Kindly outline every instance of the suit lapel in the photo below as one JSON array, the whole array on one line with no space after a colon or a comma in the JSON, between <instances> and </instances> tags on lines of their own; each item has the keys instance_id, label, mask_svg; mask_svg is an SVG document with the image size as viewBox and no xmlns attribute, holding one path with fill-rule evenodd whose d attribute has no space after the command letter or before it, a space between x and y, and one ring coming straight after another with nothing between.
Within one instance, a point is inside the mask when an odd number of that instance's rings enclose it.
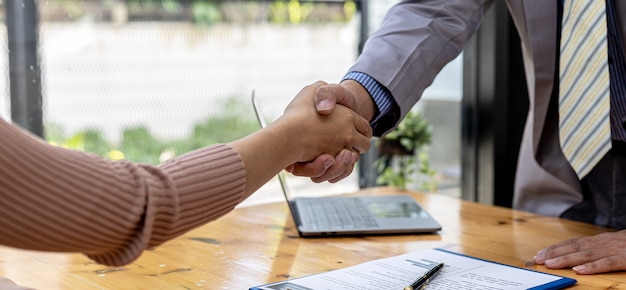
<instances>
[{"instance_id":1,"label":"suit lapel","mask_svg":"<svg viewBox=\"0 0 626 290\"><path fill-rule=\"evenodd\" d=\"M536 151L546 119L546 115L554 83L557 42L557 2L545 0L508 0L509 9L518 29L522 41L526 73L529 84L530 103L533 116L533 146Z\"/></svg>"}]
</instances>

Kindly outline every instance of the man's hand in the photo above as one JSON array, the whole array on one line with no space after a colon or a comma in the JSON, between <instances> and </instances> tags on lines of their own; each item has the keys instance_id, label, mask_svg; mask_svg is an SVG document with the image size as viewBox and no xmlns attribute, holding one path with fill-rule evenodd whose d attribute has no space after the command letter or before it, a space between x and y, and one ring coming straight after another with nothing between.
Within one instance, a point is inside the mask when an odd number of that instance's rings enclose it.
<instances>
[{"instance_id":1,"label":"man's hand","mask_svg":"<svg viewBox=\"0 0 626 290\"><path fill-rule=\"evenodd\" d=\"M335 156L328 154L321 155L311 162L302 162L290 165L290 166L284 169L296 176L303 176L310 177L312 181L319 183L321 182L328 181L332 183L339 181L348 176L352 173L355 164L360 158L359 153L345 149Z\"/></svg>"},{"instance_id":2,"label":"man's hand","mask_svg":"<svg viewBox=\"0 0 626 290\"><path fill-rule=\"evenodd\" d=\"M323 115L333 113L336 103L349 108L363 117L367 120L371 120L374 113L374 105L367 91L359 84L353 81L344 81L341 85L337 84L329 84L319 87L316 91L314 96L317 112ZM354 165L360 158L360 153L365 153L354 150L343 150L334 157L327 154L321 155L311 162L294 164L286 168L285 170L297 176L305 176L310 177L313 182L318 182L328 181L332 183L339 181L350 175L353 171Z\"/></svg>"},{"instance_id":3,"label":"man's hand","mask_svg":"<svg viewBox=\"0 0 626 290\"><path fill-rule=\"evenodd\" d=\"M562 268L571 267L578 274L594 274L615 271L622 271L626 270L626 230L622 231L598 234L593 236L569 239L565 241L548 247L538 252L534 259L535 263L544 265L548 268Z\"/></svg>"},{"instance_id":4,"label":"man's hand","mask_svg":"<svg viewBox=\"0 0 626 290\"><path fill-rule=\"evenodd\" d=\"M329 114L333 111L336 104L340 104L349 108L369 121L372 119L375 111L373 102L368 92L357 81L347 80L339 84L329 84L319 87L316 92L314 97L317 110L320 114Z\"/></svg>"}]
</instances>

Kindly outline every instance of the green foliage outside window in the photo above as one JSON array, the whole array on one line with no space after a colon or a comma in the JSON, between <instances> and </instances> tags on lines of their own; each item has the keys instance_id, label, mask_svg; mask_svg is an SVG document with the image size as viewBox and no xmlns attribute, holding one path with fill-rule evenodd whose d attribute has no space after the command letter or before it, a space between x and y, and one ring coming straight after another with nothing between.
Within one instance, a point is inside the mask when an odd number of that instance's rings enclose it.
<instances>
[{"instance_id":1,"label":"green foliage outside window","mask_svg":"<svg viewBox=\"0 0 626 290\"><path fill-rule=\"evenodd\" d=\"M222 114L208 117L194 125L191 136L178 140L161 140L153 135L145 126L136 126L125 129L122 133L122 137L118 145L105 139L100 131L92 129L87 129L69 136L65 135L61 126L53 124L46 125L46 138L49 143L63 147L97 154L104 157L115 160L123 159L141 163L156 164L175 156L212 144L229 142L250 134L259 129L258 123L251 114L243 115L233 108L246 106L236 99L230 99L221 110Z\"/></svg>"},{"instance_id":2,"label":"green foliage outside window","mask_svg":"<svg viewBox=\"0 0 626 290\"><path fill-rule=\"evenodd\" d=\"M424 118L422 114L416 111L410 111L394 130L378 140L379 156L374 165L378 170L377 184L382 185L388 185L406 190L408 183L419 182L417 189L432 192L437 191L438 183L434 176L436 172L430 165L428 151L432 136L432 125Z\"/></svg>"},{"instance_id":3,"label":"green foliage outside window","mask_svg":"<svg viewBox=\"0 0 626 290\"><path fill-rule=\"evenodd\" d=\"M191 6L191 9L194 23L205 24L212 24L218 22L222 20L221 13L217 4L212 1L194 1Z\"/></svg>"},{"instance_id":4,"label":"green foliage outside window","mask_svg":"<svg viewBox=\"0 0 626 290\"><path fill-rule=\"evenodd\" d=\"M133 0L119 1L111 0L89 1L65 0L47 0L38 6L42 21L75 21L86 16L100 22L121 21L126 22L151 21L189 22L199 25L209 25L221 22L241 22L285 24L324 23L333 22L342 23L350 21L356 12L356 3L352 0L336 2L287 0L259 1L203 0Z\"/></svg>"}]
</instances>

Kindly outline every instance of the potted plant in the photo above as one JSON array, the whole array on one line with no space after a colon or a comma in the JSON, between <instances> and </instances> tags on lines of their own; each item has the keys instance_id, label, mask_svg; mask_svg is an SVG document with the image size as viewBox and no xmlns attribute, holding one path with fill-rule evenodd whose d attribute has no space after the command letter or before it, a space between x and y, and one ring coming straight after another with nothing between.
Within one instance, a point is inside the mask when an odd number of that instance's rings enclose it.
<instances>
[{"instance_id":1,"label":"potted plant","mask_svg":"<svg viewBox=\"0 0 626 290\"><path fill-rule=\"evenodd\" d=\"M428 151L432 135L432 126L418 111L410 111L396 128L378 140L378 157L375 163L378 173L377 184L393 186L402 189L406 189L408 184L415 183L420 176L424 179L418 187L419 190L436 191L437 187L437 183L434 177L435 172L430 166L428 155Z\"/></svg>"}]
</instances>

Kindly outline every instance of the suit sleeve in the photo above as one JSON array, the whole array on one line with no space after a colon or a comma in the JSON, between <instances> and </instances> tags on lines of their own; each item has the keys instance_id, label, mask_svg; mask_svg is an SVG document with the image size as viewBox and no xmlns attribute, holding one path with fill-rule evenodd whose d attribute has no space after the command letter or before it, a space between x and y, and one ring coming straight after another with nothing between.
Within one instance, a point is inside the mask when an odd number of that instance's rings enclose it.
<instances>
[{"instance_id":1,"label":"suit sleeve","mask_svg":"<svg viewBox=\"0 0 626 290\"><path fill-rule=\"evenodd\" d=\"M391 8L384 18L380 28L367 40L362 53L349 71L362 72L370 76L389 90L400 110L399 112L390 112L389 116L384 116L378 123L387 131L391 130L407 113L420 98L423 92L433 81L436 76L443 67L461 53L467 40L476 32L484 14L489 7L492 1L486 0L440 0L436 1L402 1Z\"/></svg>"}]
</instances>

